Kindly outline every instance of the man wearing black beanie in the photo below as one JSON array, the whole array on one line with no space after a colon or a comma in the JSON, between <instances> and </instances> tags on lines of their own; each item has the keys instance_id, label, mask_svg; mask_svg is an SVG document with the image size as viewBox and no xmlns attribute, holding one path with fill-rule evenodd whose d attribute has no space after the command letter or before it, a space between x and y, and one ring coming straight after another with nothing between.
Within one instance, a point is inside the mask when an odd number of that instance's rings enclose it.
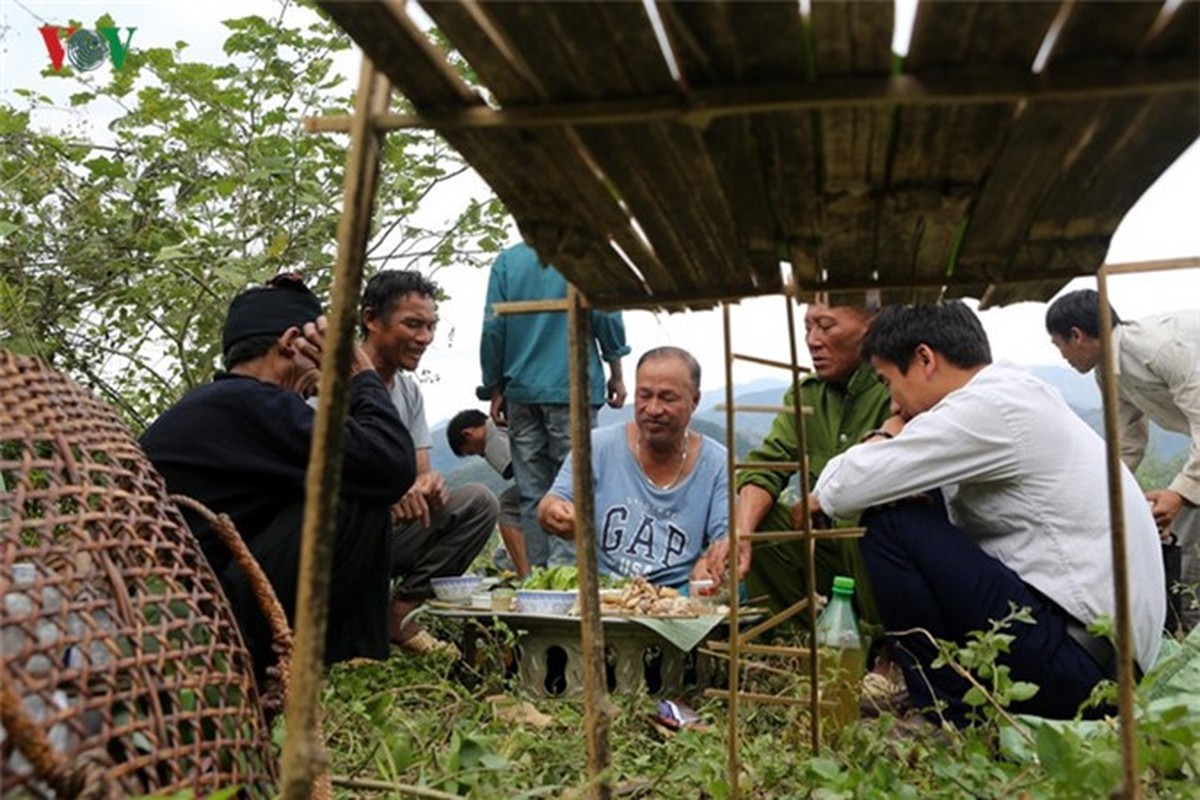
<instances>
[{"instance_id":1,"label":"man wearing black beanie","mask_svg":"<svg viewBox=\"0 0 1200 800\"><path fill-rule=\"evenodd\" d=\"M305 485L315 414L304 398L315 390L324 341L325 319L319 302L297 277L288 275L239 294L231 303L223 331L225 369L208 384L193 390L151 424L140 440L144 451L165 479L169 492L190 496L216 512L228 514L270 580L290 621L294 618ZM370 360L356 347L350 384L326 646L327 664L355 657L386 658L388 651L387 621L389 508L415 481L414 445ZM261 680L274 660L269 629L240 568L203 520L185 513L203 551L227 591Z\"/></svg>"}]
</instances>

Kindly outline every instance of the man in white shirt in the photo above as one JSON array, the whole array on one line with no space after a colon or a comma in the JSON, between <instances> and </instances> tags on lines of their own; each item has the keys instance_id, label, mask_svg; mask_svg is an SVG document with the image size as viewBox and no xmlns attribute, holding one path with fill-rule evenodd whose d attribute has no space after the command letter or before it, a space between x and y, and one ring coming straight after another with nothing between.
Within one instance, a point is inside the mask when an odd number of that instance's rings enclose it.
<instances>
[{"instance_id":1,"label":"man in white shirt","mask_svg":"<svg viewBox=\"0 0 1200 800\"><path fill-rule=\"evenodd\" d=\"M402 580L392 599L390 617L392 642L412 654L454 647L437 640L413 620L414 612L432 595L431 578L461 575L486 544L494 529L499 510L497 500L487 487L475 483L449 490L444 477L431 467L430 452L432 445L420 388L412 375L436 333L438 287L415 271L383 271L372 277L363 291L361 314L363 348L375 366L413 440L416 457L416 481L392 510L392 576Z\"/></svg>"},{"instance_id":2,"label":"man in white shirt","mask_svg":"<svg viewBox=\"0 0 1200 800\"><path fill-rule=\"evenodd\" d=\"M1102 615L1116 616L1103 440L1069 409L1057 391L1022 370L991 364L990 348L978 317L960 301L936 306L887 308L874 320L864 342L864 355L889 389L896 414L862 444L829 461L810 498L814 508L836 517L864 512L862 550L886 629L893 634L910 694L921 708L943 703L943 716L959 725L970 721L970 708L962 700L968 685L948 668L931 668L937 651L919 629L943 640L965 643L970 632L987 630L1014 605L1029 608L1037 624L1013 623L1011 651L998 659L1010 667L1012 678L1040 686L1033 698L1012 704L1013 710L1058 718L1072 717L1098 681L1116 674L1113 646L1084 629ZM1137 664L1145 671L1156 661L1164 615L1164 579L1153 518L1145 503L1125 503L1125 522L1131 586L1130 610ZM1132 474L1121 468L1125 496L1139 497ZM923 500L885 505L935 490Z\"/></svg>"},{"instance_id":3,"label":"man in white shirt","mask_svg":"<svg viewBox=\"0 0 1200 800\"><path fill-rule=\"evenodd\" d=\"M1110 306L1113 324L1112 340L1118 385L1118 406L1122 458L1132 471L1140 464L1147 448L1149 421L1191 439L1190 450L1178 474L1167 487L1146 492L1164 543L1164 558L1177 563L1180 572L1168 577L1192 588L1200 584L1200 436L1200 310L1188 310L1150 316L1137 321L1123 322ZM1070 292L1055 300L1047 310L1046 326L1053 343L1068 362L1082 374L1094 369L1100 358L1098 295L1093 289ZM1200 607L1175 592L1170 599L1185 631L1200 623Z\"/></svg>"}]
</instances>

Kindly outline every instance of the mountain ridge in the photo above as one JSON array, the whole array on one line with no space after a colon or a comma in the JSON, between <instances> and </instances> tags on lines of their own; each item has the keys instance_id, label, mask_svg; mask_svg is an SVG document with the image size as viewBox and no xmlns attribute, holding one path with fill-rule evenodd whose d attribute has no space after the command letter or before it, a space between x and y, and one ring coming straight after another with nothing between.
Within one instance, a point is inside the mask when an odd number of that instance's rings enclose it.
<instances>
[{"instance_id":1,"label":"mountain ridge","mask_svg":"<svg viewBox=\"0 0 1200 800\"><path fill-rule=\"evenodd\" d=\"M1103 437L1103 419L1099 387L1092 375L1082 375L1070 369L1051 365L1017 365L1057 388L1071 408ZM450 451L445 432L449 420L442 420L431 426L433 445L431 456L432 468L446 475L449 485L456 486L469 482L481 482L498 491L508 484L478 457L459 459ZM724 441L726 412L715 408L726 400L724 387L703 392L694 420L694 427L719 441ZM785 380L760 378L733 387L737 405L780 405L787 386ZM767 434L775 414L739 411L735 415L738 457L742 457ZM1164 431L1152 424L1147 457L1169 462L1188 449L1189 441L1186 436ZM633 420L633 403L631 399L622 409L602 408L598 416L598 425L603 427Z\"/></svg>"}]
</instances>

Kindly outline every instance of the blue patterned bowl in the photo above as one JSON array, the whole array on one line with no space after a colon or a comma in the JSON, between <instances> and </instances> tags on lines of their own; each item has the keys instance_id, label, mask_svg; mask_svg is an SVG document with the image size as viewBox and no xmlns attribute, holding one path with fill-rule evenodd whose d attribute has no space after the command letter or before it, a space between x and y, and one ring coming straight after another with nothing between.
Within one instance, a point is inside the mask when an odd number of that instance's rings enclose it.
<instances>
[{"instance_id":1,"label":"blue patterned bowl","mask_svg":"<svg viewBox=\"0 0 1200 800\"><path fill-rule=\"evenodd\" d=\"M517 609L523 613L555 615L568 615L576 603L577 591L528 590L518 590L516 594Z\"/></svg>"},{"instance_id":2,"label":"blue patterned bowl","mask_svg":"<svg viewBox=\"0 0 1200 800\"><path fill-rule=\"evenodd\" d=\"M484 581L480 576L465 576L434 578L430 581L436 598L446 602L460 603L469 606L472 595L481 590Z\"/></svg>"}]
</instances>

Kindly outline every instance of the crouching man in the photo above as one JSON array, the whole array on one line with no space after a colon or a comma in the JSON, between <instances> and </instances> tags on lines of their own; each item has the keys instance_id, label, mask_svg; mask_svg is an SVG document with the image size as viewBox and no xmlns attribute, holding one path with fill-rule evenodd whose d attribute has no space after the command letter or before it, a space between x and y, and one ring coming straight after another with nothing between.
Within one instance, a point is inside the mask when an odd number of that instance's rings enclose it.
<instances>
[{"instance_id":1,"label":"crouching man","mask_svg":"<svg viewBox=\"0 0 1200 800\"><path fill-rule=\"evenodd\" d=\"M323 351L325 320L318 300L297 278L281 275L266 286L249 289L233 299L224 325L223 350L226 370L163 413L144 433L140 444L172 492L195 498L215 512L228 514L270 581L290 621L294 620L306 478L315 414L304 398L315 390ZM416 472L412 439L399 419L381 379L362 350L356 348L349 389L325 657L328 664L356 657L386 658L388 651L387 603L390 508L414 482ZM260 683L274 661L270 630L245 576L205 521L185 511L204 554L223 584L251 653Z\"/></svg>"},{"instance_id":2,"label":"crouching man","mask_svg":"<svg viewBox=\"0 0 1200 800\"><path fill-rule=\"evenodd\" d=\"M1011 650L997 659L1011 668L1011 677L1040 687L1032 698L1012 704L1012 710L1054 718L1071 718L1099 680L1115 676L1116 659L1112 643L1085 630L1101 615L1116 616L1104 441L1067 407L1059 392L1022 370L991 364L990 348L978 317L960 301L936 306L887 308L873 321L863 345L864 354L890 392L895 413L881 433L829 461L810 497L813 508L837 517L865 512L862 551L885 627L892 634L911 697L921 708L943 704L945 718L960 725L970 720L963 697L969 686L948 668L932 669L937 649L919 630L962 645L971 631L985 631L1014 607L1029 607L1036 624L1013 623ZM1131 473L1122 466L1134 655L1143 671L1155 663L1165 614L1164 578L1155 523Z\"/></svg>"}]
</instances>

